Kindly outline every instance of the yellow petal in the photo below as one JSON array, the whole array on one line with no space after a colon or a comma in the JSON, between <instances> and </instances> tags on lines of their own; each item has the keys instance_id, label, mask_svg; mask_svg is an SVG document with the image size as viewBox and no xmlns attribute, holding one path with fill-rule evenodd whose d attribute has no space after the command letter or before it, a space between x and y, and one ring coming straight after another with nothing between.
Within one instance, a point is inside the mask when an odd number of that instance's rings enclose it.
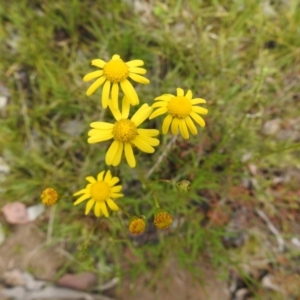
<instances>
[{"instance_id":1,"label":"yellow petal","mask_svg":"<svg viewBox=\"0 0 300 300\"><path fill-rule=\"evenodd\" d=\"M121 119L122 119L122 115L118 108L116 109L117 108L113 108L111 100L109 103L109 107L114 117L117 121Z\"/></svg>"},{"instance_id":2,"label":"yellow petal","mask_svg":"<svg viewBox=\"0 0 300 300\"><path fill-rule=\"evenodd\" d=\"M96 217L100 217L101 213L101 208L99 202L97 202L95 203L94 212Z\"/></svg>"},{"instance_id":3,"label":"yellow petal","mask_svg":"<svg viewBox=\"0 0 300 300\"><path fill-rule=\"evenodd\" d=\"M119 208L112 199L108 199L106 202L109 208L114 211L118 211L119 209Z\"/></svg>"},{"instance_id":4,"label":"yellow petal","mask_svg":"<svg viewBox=\"0 0 300 300\"><path fill-rule=\"evenodd\" d=\"M98 88L105 82L106 78L103 76L98 79L92 84L91 85L86 92L86 95L89 96L95 92L97 88Z\"/></svg>"},{"instance_id":5,"label":"yellow petal","mask_svg":"<svg viewBox=\"0 0 300 300\"><path fill-rule=\"evenodd\" d=\"M191 100L192 105L204 103L206 103L206 100L201 98L195 98Z\"/></svg>"},{"instance_id":6,"label":"yellow petal","mask_svg":"<svg viewBox=\"0 0 300 300\"><path fill-rule=\"evenodd\" d=\"M136 126L137 127L141 124L148 118L152 111L153 110L152 107L148 106L148 104L143 104L136 113L132 116L131 120Z\"/></svg>"},{"instance_id":7,"label":"yellow petal","mask_svg":"<svg viewBox=\"0 0 300 300\"><path fill-rule=\"evenodd\" d=\"M122 112L121 114L123 119L128 119L129 114L130 110L130 102L126 96L124 96L122 102Z\"/></svg>"},{"instance_id":8,"label":"yellow petal","mask_svg":"<svg viewBox=\"0 0 300 300\"><path fill-rule=\"evenodd\" d=\"M114 54L111 59L112 60L116 60L120 59L120 55L116 54Z\"/></svg>"},{"instance_id":9,"label":"yellow petal","mask_svg":"<svg viewBox=\"0 0 300 300\"><path fill-rule=\"evenodd\" d=\"M150 80L140 75L132 73L129 73L129 77L133 80L139 83L144 84L149 84L150 81L148 81Z\"/></svg>"},{"instance_id":10,"label":"yellow petal","mask_svg":"<svg viewBox=\"0 0 300 300\"><path fill-rule=\"evenodd\" d=\"M136 165L135 156L134 158L133 150L131 144L127 143L125 143L125 147L124 148L125 152L125 156L128 164L131 168L134 168Z\"/></svg>"},{"instance_id":11,"label":"yellow petal","mask_svg":"<svg viewBox=\"0 0 300 300\"><path fill-rule=\"evenodd\" d=\"M196 123L198 123L201 127L205 127L205 123L204 119L195 113L193 112L191 112L190 115L192 118L193 119L194 119Z\"/></svg>"},{"instance_id":12,"label":"yellow petal","mask_svg":"<svg viewBox=\"0 0 300 300\"><path fill-rule=\"evenodd\" d=\"M119 198L124 197L124 194L115 193L111 193L111 195L110 196L115 199L115 198Z\"/></svg>"},{"instance_id":13,"label":"yellow petal","mask_svg":"<svg viewBox=\"0 0 300 300\"><path fill-rule=\"evenodd\" d=\"M106 62L100 59L94 59L93 61L92 59L92 63L91 61L92 66L96 66L100 68L103 68L105 66Z\"/></svg>"},{"instance_id":14,"label":"yellow petal","mask_svg":"<svg viewBox=\"0 0 300 300\"><path fill-rule=\"evenodd\" d=\"M169 102L170 100L171 99L175 97L174 95L170 94L165 94L163 95L162 95L158 97L157 96L154 100L156 101L161 100L161 101L165 101Z\"/></svg>"},{"instance_id":15,"label":"yellow petal","mask_svg":"<svg viewBox=\"0 0 300 300\"><path fill-rule=\"evenodd\" d=\"M173 118L173 121L171 125L171 131L173 135L179 134L178 133L179 120L177 118Z\"/></svg>"},{"instance_id":16,"label":"yellow petal","mask_svg":"<svg viewBox=\"0 0 300 300\"><path fill-rule=\"evenodd\" d=\"M133 61L126 62L126 65L131 68L132 67L137 67L145 65L143 64L145 63L141 60L131 60Z\"/></svg>"},{"instance_id":17,"label":"yellow petal","mask_svg":"<svg viewBox=\"0 0 300 300\"><path fill-rule=\"evenodd\" d=\"M76 196L81 194L86 193L86 189L82 189L78 191L73 194L73 196Z\"/></svg>"},{"instance_id":18,"label":"yellow petal","mask_svg":"<svg viewBox=\"0 0 300 300\"><path fill-rule=\"evenodd\" d=\"M168 102L164 101L157 101L159 102L154 102L156 103L152 104L152 108L163 107L168 105Z\"/></svg>"},{"instance_id":19,"label":"yellow petal","mask_svg":"<svg viewBox=\"0 0 300 300\"><path fill-rule=\"evenodd\" d=\"M122 157L124 144L120 142L119 143L119 147L117 151L113 161L112 160L112 165L114 166L118 166L120 164Z\"/></svg>"},{"instance_id":20,"label":"yellow petal","mask_svg":"<svg viewBox=\"0 0 300 300\"><path fill-rule=\"evenodd\" d=\"M113 193L117 193L121 191L122 189L122 185L118 185L118 186L111 187L111 192Z\"/></svg>"},{"instance_id":21,"label":"yellow petal","mask_svg":"<svg viewBox=\"0 0 300 300\"><path fill-rule=\"evenodd\" d=\"M108 104L109 96L111 85L110 81L107 80L104 85L103 87L102 94L102 106L103 108L107 108Z\"/></svg>"},{"instance_id":22,"label":"yellow petal","mask_svg":"<svg viewBox=\"0 0 300 300\"><path fill-rule=\"evenodd\" d=\"M197 129L192 120L189 116L185 119L186 121L186 123L192 134L195 135L198 133Z\"/></svg>"},{"instance_id":23,"label":"yellow petal","mask_svg":"<svg viewBox=\"0 0 300 300\"><path fill-rule=\"evenodd\" d=\"M104 130L102 131L97 129L93 129L89 131L88 134L90 136L88 139L88 143L92 144L95 143L101 142L109 140L113 138L112 130Z\"/></svg>"},{"instance_id":24,"label":"yellow petal","mask_svg":"<svg viewBox=\"0 0 300 300\"><path fill-rule=\"evenodd\" d=\"M105 217L109 217L109 215L106 204L104 203L106 202L99 202L100 207L101 211L104 215Z\"/></svg>"},{"instance_id":25,"label":"yellow petal","mask_svg":"<svg viewBox=\"0 0 300 300\"><path fill-rule=\"evenodd\" d=\"M192 97L193 95L191 90L188 90L185 97L189 99L190 100L192 100Z\"/></svg>"},{"instance_id":26,"label":"yellow petal","mask_svg":"<svg viewBox=\"0 0 300 300\"><path fill-rule=\"evenodd\" d=\"M146 74L147 70L146 72L146 69L137 67L129 67L129 71L130 73L134 73L143 75Z\"/></svg>"},{"instance_id":27,"label":"yellow petal","mask_svg":"<svg viewBox=\"0 0 300 300\"><path fill-rule=\"evenodd\" d=\"M97 181L103 181L103 179L105 171L100 172L97 176Z\"/></svg>"},{"instance_id":28,"label":"yellow petal","mask_svg":"<svg viewBox=\"0 0 300 300\"><path fill-rule=\"evenodd\" d=\"M77 205L82 202L86 200L91 197L89 193L83 195L74 202L74 205Z\"/></svg>"},{"instance_id":29,"label":"yellow petal","mask_svg":"<svg viewBox=\"0 0 300 300\"><path fill-rule=\"evenodd\" d=\"M137 137L132 141L132 145L133 144L142 151L146 153L152 153L156 150L155 149L144 141L142 140Z\"/></svg>"},{"instance_id":30,"label":"yellow petal","mask_svg":"<svg viewBox=\"0 0 300 300\"><path fill-rule=\"evenodd\" d=\"M110 123L104 122L92 122L91 124L90 122L90 127L97 129L112 129L114 126L115 125Z\"/></svg>"},{"instance_id":31,"label":"yellow petal","mask_svg":"<svg viewBox=\"0 0 300 300\"><path fill-rule=\"evenodd\" d=\"M90 211L91 209L95 202L96 201L92 199L88 201L86 205L85 214L86 216Z\"/></svg>"},{"instance_id":32,"label":"yellow petal","mask_svg":"<svg viewBox=\"0 0 300 300\"><path fill-rule=\"evenodd\" d=\"M87 176L85 179L89 182L93 184L94 183L96 182L95 178L92 176Z\"/></svg>"},{"instance_id":33,"label":"yellow petal","mask_svg":"<svg viewBox=\"0 0 300 300\"><path fill-rule=\"evenodd\" d=\"M193 112L201 114L205 114L204 115L208 113L208 110L205 108L197 106L193 106L192 109Z\"/></svg>"},{"instance_id":34,"label":"yellow petal","mask_svg":"<svg viewBox=\"0 0 300 300\"><path fill-rule=\"evenodd\" d=\"M189 138L189 134L186 123L185 124L185 120L181 119L180 121L179 119L179 128L182 135L184 139L188 139Z\"/></svg>"},{"instance_id":35,"label":"yellow petal","mask_svg":"<svg viewBox=\"0 0 300 300\"><path fill-rule=\"evenodd\" d=\"M94 79L103 75L103 71L101 70L96 70L98 71L91 72L87 74L83 77L83 81L86 82L90 81L90 80Z\"/></svg>"},{"instance_id":36,"label":"yellow petal","mask_svg":"<svg viewBox=\"0 0 300 300\"><path fill-rule=\"evenodd\" d=\"M140 103L139 102L138 96L135 90L130 82L127 79L120 83L122 91L124 92L125 96L129 99L132 104L132 105L136 105Z\"/></svg>"},{"instance_id":37,"label":"yellow petal","mask_svg":"<svg viewBox=\"0 0 300 300\"><path fill-rule=\"evenodd\" d=\"M105 160L107 165L112 165L113 162L117 153L119 148L119 144L121 144L117 141L113 141L113 142L109 148L106 154Z\"/></svg>"},{"instance_id":38,"label":"yellow petal","mask_svg":"<svg viewBox=\"0 0 300 300\"><path fill-rule=\"evenodd\" d=\"M109 183L110 187L112 187L121 180L117 177L113 177L110 181Z\"/></svg>"},{"instance_id":39,"label":"yellow petal","mask_svg":"<svg viewBox=\"0 0 300 300\"><path fill-rule=\"evenodd\" d=\"M184 96L184 90L180 88L177 88L177 96Z\"/></svg>"},{"instance_id":40,"label":"yellow petal","mask_svg":"<svg viewBox=\"0 0 300 300\"><path fill-rule=\"evenodd\" d=\"M112 178L111 172L112 171L108 170L104 178L104 181L109 183ZM103 180L102 178L101 180Z\"/></svg>"},{"instance_id":41,"label":"yellow petal","mask_svg":"<svg viewBox=\"0 0 300 300\"><path fill-rule=\"evenodd\" d=\"M117 83L113 83L111 92L112 108L113 109L117 109L119 108L118 104L119 88L119 84Z\"/></svg>"},{"instance_id":42,"label":"yellow petal","mask_svg":"<svg viewBox=\"0 0 300 300\"><path fill-rule=\"evenodd\" d=\"M146 129L138 128L137 131L140 135L147 136L151 137L159 135L159 130L155 129Z\"/></svg>"},{"instance_id":43,"label":"yellow petal","mask_svg":"<svg viewBox=\"0 0 300 300\"><path fill-rule=\"evenodd\" d=\"M167 112L168 110L167 106L162 106L164 107L161 107L155 110L149 117L149 119L152 119Z\"/></svg>"},{"instance_id":44,"label":"yellow petal","mask_svg":"<svg viewBox=\"0 0 300 300\"><path fill-rule=\"evenodd\" d=\"M145 135L146 136L140 135L135 138L138 139L150 145L151 146L157 146L161 143L160 142L157 138L153 138Z\"/></svg>"},{"instance_id":45,"label":"yellow petal","mask_svg":"<svg viewBox=\"0 0 300 300\"><path fill-rule=\"evenodd\" d=\"M168 114L164 120L163 123L162 128L162 132L163 134L167 134L168 131L171 123L173 119L172 115Z\"/></svg>"}]
</instances>

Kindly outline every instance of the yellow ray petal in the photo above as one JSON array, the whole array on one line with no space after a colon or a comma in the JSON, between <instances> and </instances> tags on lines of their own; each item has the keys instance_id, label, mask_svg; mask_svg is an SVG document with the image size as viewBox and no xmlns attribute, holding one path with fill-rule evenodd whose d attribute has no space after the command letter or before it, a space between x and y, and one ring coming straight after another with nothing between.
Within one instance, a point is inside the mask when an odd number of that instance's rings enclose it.
<instances>
[{"instance_id":1,"label":"yellow ray petal","mask_svg":"<svg viewBox=\"0 0 300 300\"><path fill-rule=\"evenodd\" d=\"M201 127L205 127L205 123L204 119L194 112L191 112L190 115L195 122L199 124Z\"/></svg>"},{"instance_id":2,"label":"yellow ray petal","mask_svg":"<svg viewBox=\"0 0 300 300\"><path fill-rule=\"evenodd\" d=\"M189 134L185 120L181 119L179 121L179 128L182 135L184 139L188 139L189 138Z\"/></svg>"},{"instance_id":3,"label":"yellow ray petal","mask_svg":"<svg viewBox=\"0 0 300 300\"><path fill-rule=\"evenodd\" d=\"M102 92L102 106L103 108L107 108L108 104L109 96L111 85L110 81L107 80L104 84Z\"/></svg>"},{"instance_id":4,"label":"yellow ray petal","mask_svg":"<svg viewBox=\"0 0 300 300\"><path fill-rule=\"evenodd\" d=\"M125 143L125 147L124 148L125 152L125 156L128 164L131 168L134 168L136 165L136 161L134 156L133 151L131 144L127 143Z\"/></svg>"},{"instance_id":5,"label":"yellow ray petal","mask_svg":"<svg viewBox=\"0 0 300 300\"><path fill-rule=\"evenodd\" d=\"M130 103L129 99L125 96L124 95L122 102L122 112L121 114L123 119L128 119L129 114L130 110Z\"/></svg>"},{"instance_id":6,"label":"yellow ray petal","mask_svg":"<svg viewBox=\"0 0 300 300\"><path fill-rule=\"evenodd\" d=\"M120 83L122 91L124 92L125 96L129 99L132 104L132 105L136 105L140 103L139 102L138 96L135 90L130 82L127 79Z\"/></svg>"},{"instance_id":7,"label":"yellow ray petal","mask_svg":"<svg viewBox=\"0 0 300 300\"><path fill-rule=\"evenodd\" d=\"M88 191L86 189L82 189L78 191L73 194L73 196L75 196L86 193Z\"/></svg>"},{"instance_id":8,"label":"yellow ray petal","mask_svg":"<svg viewBox=\"0 0 300 300\"><path fill-rule=\"evenodd\" d=\"M205 108L197 106L192 106L192 110L193 112L206 115L208 112L209 111Z\"/></svg>"},{"instance_id":9,"label":"yellow ray petal","mask_svg":"<svg viewBox=\"0 0 300 300\"><path fill-rule=\"evenodd\" d=\"M132 142L132 144L133 144L142 151L146 153L152 153L156 150L154 148L141 139L140 139L136 137Z\"/></svg>"},{"instance_id":10,"label":"yellow ray petal","mask_svg":"<svg viewBox=\"0 0 300 300\"><path fill-rule=\"evenodd\" d=\"M176 89L177 93L177 96L184 96L184 90L180 88L178 88Z\"/></svg>"},{"instance_id":11,"label":"yellow ray petal","mask_svg":"<svg viewBox=\"0 0 300 300\"><path fill-rule=\"evenodd\" d=\"M115 199L115 198L119 198L124 197L124 194L115 193L111 193L111 195L110 196Z\"/></svg>"},{"instance_id":12,"label":"yellow ray petal","mask_svg":"<svg viewBox=\"0 0 300 300\"><path fill-rule=\"evenodd\" d=\"M92 83L86 92L86 95L89 96L93 94L96 90L97 89L105 82L106 78L103 76L99 78L94 82Z\"/></svg>"},{"instance_id":13,"label":"yellow ray petal","mask_svg":"<svg viewBox=\"0 0 300 300\"><path fill-rule=\"evenodd\" d=\"M194 123L190 117L188 116L185 120L188 127L193 135L196 135L198 132L196 126L195 127Z\"/></svg>"},{"instance_id":14,"label":"yellow ray petal","mask_svg":"<svg viewBox=\"0 0 300 300\"><path fill-rule=\"evenodd\" d=\"M111 91L112 109L118 109L119 107L118 102L119 88L119 84L117 83L113 83Z\"/></svg>"},{"instance_id":15,"label":"yellow ray petal","mask_svg":"<svg viewBox=\"0 0 300 300\"><path fill-rule=\"evenodd\" d=\"M103 68L105 66L106 62L100 59L96 59L92 60L91 64L92 66L96 66L100 68Z\"/></svg>"},{"instance_id":16,"label":"yellow ray petal","mask_svg":"<svg viewBox=\"0 0 300 300\"><path fill-rule=\"evenodd\" d=\"M132 116L131 120L136 126L137 127L145 121L149 116L153 110L152 107L148 106L148 104L143 104L136 113Z\"/></svg>"},{"instance_id":17,"label":"yellow ray petal","mask_svg":"<svg viewBox=\"0 0 300 300\"><path fill-rule=\"evenodd\" d=\"M96 70L98 71L94 71L87 74L83 77L83 81L86 82L90 81L90 80L94 79L103 75L103 71L101 70Z\"/></svg>"},{"instance_id":18,"label":"yellow ray petal","mask_svg":"<svg viewBox=\"0 0 300 300\"><path fill-rule=\"evenodd\" d=\"M113 193L117 193L121 191L122 189L122 185L118 185L118 186L111 187L111 192Z\"/></svg>"},{"instance_id":19,"label":"yellow ray petal","mask_svg":"<svg viewBox=\"0 0 300 300\"><path fill-rule=\"evenodd\" d=\"M167 112L168 110L167 106L162 106L164 107L161 107L157 109L150 115L149 119L152 119L163 114Z\"/></svg>"},{"instance_id":20,"label":"yellow ray petal","mask_svg":"<svg viewBox=\"0 0 300 300\"><path fill-rule=\"evenodd\" d=\"M113 142L109 148L106 154L105 160L107 165L112 165L113 162L118 151L119 147L119 142L117 141L113 141Z\"/></svg>"},{"instance_id":21,"label":"yellow ray petal","mask_svg":"<svg viewBox=\"0 0 300 300\"><path fill-rule=\"evenodd\" d=\"M114 166L118 166L120 164L123 152L123 150L124 144L120 142L119 141L119 146L114 158L113 162L112 160L112 165Z\"/></svg>"},{"instance_id":22,"label":"yellow ray petal","mask_svg":"<svg viewBox=\"0 0 300 300\"><path fill-rule=\"evenodd\" d=\"M140 136L136 136L135 140L136 139L140 140L150 145L151 146L158 146L160 142L157 138L151 138L153 137L138 135Z\"/></svg>"},{"instance_id":23,"label":"yellow ray petal","mask_svg":"<svg viewBox=\"0 0 300 300\"><path fill-rule=\"evenodd\" d=\"M144 84L149 84L150 80L149 82L149 79L148 79L143 76L137 74L131 73L129 73L129 77L133 80L139 83Z\"/></svg>"},{"instance_id":24,"label":"yellow ray petal","mask_svg":"<svg viewBox=\"0 0 300 300\"><path fill-rule=\"evenodd\" d=\"M86 205L85 211L85 215L87 215L90 211L95 202L96 201L92 199L88 201Z\"/></svg>"},{"instance_id":25,"label":"yellow ray petal","mask_svg":"<svg viewBox=\"0 0 300 300\"><path fill-rule=\"evenodd\" d=\"M100 217L101 213L101 208L99 202L97 202L95 203L94 212L96 217Z\"/></svg>"},{"instance_id":26,"label":"yellow ray petal","mask_svg":"<svg viewBox=\"0 0 300 300\"><path fill-rule=\"evenodd\" d=\"M167 134L168 131L171 123L173 119L172 115L170 115L168 114L164 120L163 123L162 128L162 132L163 134Z\"/></svg>"},{"instance_id":27,"label":"yellow ray petal","mask_svg":"<svg viewBox=\"0 0 300 300\"><path fill-rule=\"evenodd\" d=\"M179 120L177 118L173 118L173 121L171 125L171 131L173 135L179 134L178 133Z\"/></svg>"},{"instance_id":28,"label":"yellow ray petal","mask_svg":"<svg viewBox=\"0 0 300 300\"><path fill-rule=\"evenodd\" d=\"M170 100L171 99L175 97L174 95L170 94L165 94L163 95L162 95L158 97L157 97L153 100L157 101L162 100L160 101L165 101L169 102Z\"/></svg>"},{"instance_id":29,"label":"yellow ray petal","mask_svg":"<svg viewBox=\"0 0 300 300\"><path fill-rule=\"evenodd\" d=\"M93 184L94 182L95 184L96 180L93 176L87 176L85 179L89 182Z\"/></svg>"},{"instance_id":30,"label":"yellow ray petal","mask_svg":"<svg viewBox=\"0 0 300 300\"><path fill-rule=\"evenodd\" d=\"M143 75L146 74L147 70L146 72L146 69L137 67L129 67L129 71L130 73L134 73Z\"/></svg>"},{"instance_id":31,"label":"yellow ray petal","mask_svg":"<svg viewBox=\"0 0 300 300\"><path fill-rule=\"evenodd\" d=\"M204 103L206 103L206 100L201 98L195 98L191 100L192 105Z\"/></svg>"},{"instance_id":32,"label":"yellow ray petal","mask_svg":"<svg viewBox=\"0 0 300 300\"><path fill-rule=\"evenodd\" d=\"M193 95L191 90L188 90L185 97L189 99L190 100L192 100L192 97Z\"/></svg>"},{"instance_id":33,"label":"yellow ray petal","mask_svg":"<svg viewBox=\"0 0 300 300\"><path fill-rule=\"evenodd\" d=\"M154 108L166 106L168 105L168 102L164 101L157 101L159 102L154 102L156 103L152 104L152 108Z\"/></svg>"},{"instance_id":34,"label":"yellow ray petal","mask_svg":"<svg viewBox=\"0 0 300 300\"><path fill-rule=\"evenodd\" d=\"M126 65L131 68L132 67L137 67L145 65L143 64L145 63L141 60L131 60L133 61L126 62Z\"/></svg>"},{"instance_id":35,"label":"yellow ray petal","mask_svg":"<svg viewBox=\"0 0 300 300\"><path fill-rule=\"evenodd\" d=\"M89 193L83 195L74 202L74 205L77 205L82 202L86 200L91 197Z\"/></svg>"},{"instance_id":36,"label":"yellow ray petal","mask_svg":"<svg viewBox=\"0 0 300 300\"><path fill-rule=\"evenodd\" d=\"M106 204L104 203L106 202L99 202L100 207L101 211L104 215L105 217L109 217L109 215Z\"/></svg>"},{"instance_id":37,"label":"yellow ray petal","mask_svg":"<svg viewBox=\"0 0 300 300\"><path fill-rule=\"evenodd\" d=\"M108 130L103 131L97 130L96 129L89 131L90 138L89 136L88 140L88 143L91 144L92 144L109 140L113 138L113 136L112 131L106 131Z\"/></svg>"},{"instance_id":38,"label":"yellow ray petal","mask_svg":"<svg viewBox=\"0 0 300 300\"><path fill-rule=\"evenodd\" d=\"M151 137L159 135L159 130L155 129L146 129L138 128L137 131L140 135Z\"/></svg>"},{"instance_id":39,"label":"yellow ray petal","mask_svg":"<svg viewBox=\"0 0 300 300\"><path fill-rule=\"evenodd\" d=\"M109 183L110 187L112 187L121 180L117 177L113 177L110 181Z\"/></svg>"},{"instance_id":40,"label":"yellow ray petal","mask_svg":"<svg viewBox=\"0 0 300 300\"><path fill-rule=\"evenodd\" d=\"M118 211L119 209L119 208L116 204L112 199L108 199L106 202L109 208L114 211Z\"/></svg>"},{"instance_id":41,"label":"yellow ray petal","mask_svg":"<svg viewBox=\"0 0 300 300\"><path fill-rule=\"evenodd\" d=\"M108 170L104 178L104 181L109 183L112 178L111 172L112 171Z\"/></svg>"},{"instance_id":42,"label":"yellow ray petal","mask_svg":"<svg viewBox=\"0 0 300 300\"><path fill-rule=\"evenodd\" d=\"M103 179L105 171L100 172L97 176L97 181L103 181Z\"/></svg>"},{"instance_id":43,"label":"yellow ray petal","mask_svg":"<svg viewBox=\"0 0 300 300\"><path fill-rule=\"evenodd\" d=\"M91 124L90 122L90 126L93 128L98 129L112 129L114 126L115 125L107 122L93 122Z\"/></svg>"}]
</instances>

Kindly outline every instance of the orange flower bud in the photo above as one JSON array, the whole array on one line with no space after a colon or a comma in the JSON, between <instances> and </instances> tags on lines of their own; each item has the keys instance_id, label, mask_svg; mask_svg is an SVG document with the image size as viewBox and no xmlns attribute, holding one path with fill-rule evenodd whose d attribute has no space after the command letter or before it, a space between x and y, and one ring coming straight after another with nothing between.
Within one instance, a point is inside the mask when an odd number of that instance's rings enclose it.
<instances>
[{"instance_id":1,"label":"orange flower bud","mask_svg":"<svg viewBox=\"0 0 300 300\"><path fill-rule=\"evenodd\" d=\"M56 190L52 188L46 188L42 193L40 197L41 197L42 201L42 203L48 206L50 206L56 203L58 199L58 194Z\"/></svg>"},{"instance_id":2,"label":"orange flower bud","mask_svg":"<svg viewBox=\"0 0 300 300\"><path fill-rule=\"evenodd\" d=\"M162 209L159 208L155 211L154 216L154 225L159 229L167 229L172 223L172 216L166 211Z\"/></svg>"},{"instance_id":3,"label":"orange flower bud","mask_svg":"<svg viewBox=\"0 0 300 300\"><path fill-rule=\"evenodd\" d=\"M143 218L134 216L136 217L134 217L130 218L129 223L129 229L130 233L136 235L140 234L144 232L146 227L146 224Z\"/></svg>"}]
</instances>

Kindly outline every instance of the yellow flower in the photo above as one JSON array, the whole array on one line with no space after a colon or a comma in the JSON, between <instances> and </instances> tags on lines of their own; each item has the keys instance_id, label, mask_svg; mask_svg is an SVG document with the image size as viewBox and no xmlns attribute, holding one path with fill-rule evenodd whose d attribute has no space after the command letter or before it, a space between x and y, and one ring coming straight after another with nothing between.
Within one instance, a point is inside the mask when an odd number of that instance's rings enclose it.
<instances>
[{"instance_id":1,"label":"yellow flower","mask_svg":"<svg viewBox=\"0 0 300 300\"><path fill-rule=\"evenodd\" d=\"M192 93L189 89L185 96L183 89L177 87L177 96L170 94L165 94L155 98L155 101L159 101L152 105L152 108L158 108L150 115L149 119L152 119L156 117L165 113L168 114L164 120L162 127L162 133L166 134L168 131L171 124L171 131L173 135L177 134L179 129L184 139L189 139L189 130L193 135L197 135L197 129L194 123L195 122L202 127L206 126L205 125L205 121L197 114L207 114L208 110L204 108L197 106L197 104L202 103L206 103L205 99L200 98L196 98L192 99Z\"/></svg>"},{"instance_id":2,"label":"yellow flower","mask_svg":"<svg viewBox=\"0 0 300 300\"><path fill-rule=\"evenodd\" d=\"M111 172L107 171L104 177L105 171L101 171L97 176L97 180L91 176L86 177L86 179L89 183L86 188L78 191L72 195L75 196L82 195L73 203L76 205L88 199L89 199L86 205L85 214L87 215L95 203L94 212L98 218L102 213L105 217L109 216L107 205L111 210L116 211L120 209L111 198L119 198L125 196L120 193L122 186L120 185L115 186L116 183L120 181L118 177L112 177Z\"/></svg>"},{"instance_id":3,"label":"yellow flower","mask_svg":"<svg viewBox=\"0 0 300 300\"><path fill-rule=\"evenodd\" d=\"M166 229L171 225L173 220L172 221L172 216L166 211L162 209L159 208L155 211L154 216L154 225L159 229Z\"/></svg>"},{"instance_id":4,"label":"yellow flower","mask_svg":"<svg viewBox=\"0 0 300 300\"><path fill-rule=\"evenodd\" d=\"M135 105L139 104L139 101L137 93L128 79L128 77L137 82L144 84L148 84L149 80L141 75L147 74L145 68L139 68L145 63L141 60L133 60L125 63L120 57L121 56L114 54L110 61L106 62L100 59L96 59L92 60L92 65L97 67L101 69L90 73L84 76L83 81L87 82L93 79L98 78L98 79L94 81L88 89L85 95L89 96L95 92L102 84L104 84L102 94L102 104L103 108L107 108L108 104L108 99L112 99L112 104L114 108L118 108L118 103L119 85L127 98L129 99L131 105Z\"/></svg>"},{"instance_id":5,"label":"yellow flower","mask_svg":"<svg viewBox=\"0 0 300 300\"><path fill-rule=\"evenodd\" d=\"M121 113L119 109L112 109L112 113L117 121L113 124L105 122L94 122L89 125L93 128L88 133L89 137L87 142L91 144L114 139L106 154L105 160L107 165L117 166L120 164L123 152L123 150L128 164L132 168L136 167L136 162L133 151L133 146L136 146L140 150L147 153L152 153L156 150L152 147L159 145L159 140L153 137L158 135L159 131L155 129L144 129L138 128L149 116L153 109L147 104L142 105L129 121L128 119L129 111L129 106L125 104ZM125 102L127 101L125 96Z\"/></svg>"},{"instance_id":6,"label":"yellow flower","mask_svg":"<svg viewBox=\"0 0 300 300\"><path fill-rule=\"evenodd\" d=\"M42 193L40 197L41 197L42 201L42 203L48 206L50 206L56 203L58 199L58 194L56 190L52 188L46 188Z\"/></svg>"},{"instance_id":7,"label":"yellow flower","mask_svg":"<svg viewBox=\"0 0 300 300\"><path fill-rule=\"evenodd\" d=\"M132 217L129 221L129 229L130 233L136 235L140 234L144 232L146 227L146 224L143 218L139 217Z\"/></svg>"}]
</instances>

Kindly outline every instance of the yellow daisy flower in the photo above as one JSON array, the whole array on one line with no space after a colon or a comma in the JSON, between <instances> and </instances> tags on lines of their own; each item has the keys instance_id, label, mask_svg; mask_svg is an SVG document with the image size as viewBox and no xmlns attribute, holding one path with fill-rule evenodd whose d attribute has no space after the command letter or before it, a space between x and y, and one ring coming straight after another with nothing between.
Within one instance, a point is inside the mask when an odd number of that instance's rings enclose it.
<instances>
[{"instance_id":1,"label":"yellow daisy flower","mask_svg":"<svg viewBox=\"0 0 300 300\"><path fill-rule=\"evenodd\" d=\"M120 209L112 199L113 198L119 198L125 196L120 193L122 186L120 185L115 186L115 184L119 182L119 178L112 176L110 171L104 172L106 171L101 171L98 175L96 180L92 175L85 178L89 183L86 188L78 191L72 195L75 196L82 195L73 203L76 205L88 199L90 200L86 203L85 216L90 212L91 209L94 205L94 213L98 218L102 213L105 217L109 216L107 205L111 210L116 211Z\"/></svg>"},{"instance_id":2,"label":"yellow daisy flower","mask_svg":"<svg viewBox=\"0 0 300 300\"><path fill-rule=\"evenodd\" d=\"M122 114L119 109L112 109L112 113L117 121L113 124L105 122L94 122L89 125L93 128L88 133L89 137L87 142L91 144L114 139L106 154L105 160L107 165L117 166L120 164L123 152L124 151L128 165L132 168L136 167L136 162L133 151L133 147L135 146L140 150L147 153L152 153L156 150L152 147L159 145L159 140L153 137L158 135L159 131L155 129L144 129L138 128L149 116L153 109L147 104L142 105L129 121L128 119L129 111L129 106L126 104L129 100L125 97L123 104Z\"/></svg>"},{"instance_id":3,"label":"yellow daisy flower","mask_svg":"<svg viewBox=\"0 0 300 300\"><path fill-rule=\"evenodd\" d=\"M177 134L179 129L184 139L189 139L189 130L193 135L197 135L197 129L194 123L195 122L202 127L206 126L205 125L205 121L197 114L207 114L208 110L204 108L197 106L197 104L202 103L206 103L205 99L200 98L196 98L192 99L192 93L189 89L184 97L184 90L177 87L177 96L170 94L165 94L155 98L155 101L159 101L152 105L152 108L158 108L150 115L149 119L152 119L156 117L165 113L169 113L164 120L162 127L162 133L166 134L168 131L171 124L171 131L173 135Z\"/></svg>"},{"instance_id":4,"label":"yellow daisy flower","mask_svg":"<svg viewBox=\"0 0 300 300\"><path fill-rule=\"evenodd\" d=\"M127 98L130 100L130 104L134 106L135 105L139 104L139 101L137 93L128 79L128 77L137 82L144 84L148 84L149 80L141 75L147 74L145 68L139 68L145 63L141 60L133 60L125 63L120 57L120 56L116 54L112 56L110 61L106 62L100 59L94 59L91 64L101 69L90 73L84 76L83 80L87 82L93 79L98 78L98 79L94 81L88 89L85 95L89 96L92 94L103 84L102 99L102 104L103 108L107 108L108 104L108 99L112 99L112 104L114 108L118 108L118 103L119 85Z\"/></svg>"}]
</instances>

